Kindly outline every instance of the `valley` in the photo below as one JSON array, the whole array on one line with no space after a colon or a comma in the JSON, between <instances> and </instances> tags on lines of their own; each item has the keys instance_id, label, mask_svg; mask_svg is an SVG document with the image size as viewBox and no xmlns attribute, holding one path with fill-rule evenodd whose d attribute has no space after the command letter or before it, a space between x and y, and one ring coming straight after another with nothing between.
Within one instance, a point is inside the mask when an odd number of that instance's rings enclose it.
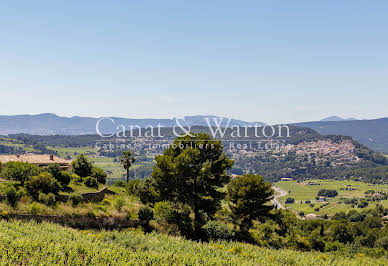
<instances>
[{"instance_id":1,"label":"valley","mask_svg":"<svg viewBox=\"0 0 388 266\"><path fill-rule=\"evenodd\" d=\"M304 215L311 214L315 214L319 216L323 216L325 215L332 216L336 213L343 212L347 213L352 210L361 211L365 209L369 209L374 208L377 203L388 209L388 198L384 197L380 197L382 193L388 194L388 185L370 184L362 182L349 180L340 181L336 180L321 180L313 179L301 182L291 181L281 181L274 183L275 186L287 192L287 194L278 198L281 205L298 213L303 211ZM322 189L329 189L338 191L338 195L332 198L326 197L323 199L318 196L318 192ZM360 208L358 204L362 201L368 202L368 206ZM286 203L286 198L292 198L296 201L290 205ZM365 193L372 190L374 193ZM356 199L352 202L349 202L353 199Z\"/></svg>"}]
</instances>

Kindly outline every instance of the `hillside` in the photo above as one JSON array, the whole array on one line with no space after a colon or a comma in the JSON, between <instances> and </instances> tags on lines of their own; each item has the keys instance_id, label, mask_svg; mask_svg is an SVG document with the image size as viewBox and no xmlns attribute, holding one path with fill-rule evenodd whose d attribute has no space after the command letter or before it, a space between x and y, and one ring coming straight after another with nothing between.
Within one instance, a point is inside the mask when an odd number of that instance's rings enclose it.
<instances>
[{"instance_id":1,"label":"hillside","mask_svg":"<svg viewBox=\"0 0 388 266\"><path fill-rule=\"evenodd\" d=\"M31 115L14 115L12 116L0 115L0 135L17 134L23 133L34 135L79 135L96 134L96 124L99 118L87 117L63 117L48 113L47 114ZM388 118L384 118L371 120L356 120L351 118L345 119L335 116L331 116L320 121L296 123L294 125L313 129L323 135L339 135L350 136L362 144L376 151L388 153ZM143 128L148 125L155 127L159 124L163 127L171 127L176 125L176 118L168 119L135 119L116 117L112 117L114 124L110 121L103 121L101 124L101 133L108 134L115 132L118 125L123 125L127 127L137 125ZM185 116L184 120L180 120L181 124L187 126L207 126L205 118L209 118L212 126L215 126L213 118L217 120L222 118L221 127L226 127L228 118L223 117L194 115L196 116ZM247 126L256 124L264 126L264 122L249 122L235 119L231 119L228 126L236 125L239 126Z\"/></svg>"},{"instance_id":2,"label":"hillside","mask_svg":"<svg viewBox=\"0 0 388 266\"><path fill-rule=\"evenodd\" d=\"M308 122L298 123L294 125L312 128L321 134L326 135L341 135L350 136L362 144L376 151L388 153L388 118L380 118L382 119L366 120L336 121L324 121Z\"/></svg>"},{"instance_id":3,"label":"hillside","mask_svg":"<svg viewBox=\"0 0 388 266\"><path fill-rule=\"evenodd\" d=\"M313 138L288 143L276 149L267 149L260 151L246 151L232 150L230 154L235 160L235 169L239 169L243 172L247 171L263 175L267 180L276 181L283 177L291 178L295 180L304 180L312 178L327 179L353 179L379 183L386 183L388 180L388 172L387 159L382 155L371 150L355 141L351 137L337 136L327 136L317 135Z\"/></svg>"},{"instance_id":4,"label":"hillside","mask_svg":"<svg viewBox=\"0 0 388 266\"><path fill-rule=\"evenodd\" d=\"M283 131L282 137L278 137L279 133L277 130L274 137L270 139L262 136L255 137L254 129L248 129L246 138L244 134L245 129L241 128L241 136L231 139L232 129L226 129L224 138L221 138L226 153L236 161L230 173L240 174L246 172L258 173L264 176L267 180L276 181L283 177L289 177L300 180L312 178L329 178L333 179L354 178L366 181L384 183L388 181L388 172L387 159L380 154L373 151L349 137L343 136L324 136L309 128L290 126L290 137L286 137ZM145 177L151 173L152 169L154 156L162 153L165 147L171 143L174 138L173 130L169 128L161 128L162 138L141 137L113 138L102 139L96 135L66 136L9 135L13 140L22 143L28 147L33 147L38 143L65 156L74 157L75 153L83 150L78 147L86 147L93 148L94 157L103 156L113 158L121 155L124 150L129 148L134 151L142 164L140 169L136 169L137 176ZM211 133L209 127L192 127L192 132L200 132ZM61 153L64 148L69 148L65 154ZM114 171L110 166L108 171ZM113 147L107 146L109 142ZM69 151L74 150L74 155Z\"/></svg>"},{"instance_id":5,"label":"hillside","mask_svg":"<svg viewBox=\"0 0 388 266\"><path fill-rule=\"evenodd\" d=\"M87 117L80 117L76 116L72 117L62 117L49 113L44 114L32 115L0 115L0 135L17 134L22 133L40 135L77 135L96 134L96 124L99 118ZM108 134L116 131L117 125L123 125L127 127L131 126L138 126L142 128L149 126L156 127L159 123L161 127L172 127L176 125L176 119L136 119L117 117L110 117L115 121L105 120L101 123L100 130L102 134ZM181 125L194 126L208 126L205 118L209 118L211 125L215 126L214 119L222 119L221 126L225 127L229 118L213 116L198 116L186 116L180 120ZM258 124L259 125L265 124L261 122L250 122L234 119L230 119L230 126L234 125L241 126Z\"/></svg>"},{"instance_id":6,"label":"hillside","mask_svg":"<svg viewBox=\"0 0 388 266\"><path fill-rule=\"evenodd\" d=\"M10 221L0 220L0 248L3 252L1 258L2 264L10 265L33 264L39 264L43 262L47 264L86 265L99 265L103 264L118 265L201 265L326 265L386 265L387 261L383 258L378 259L366 257L362 254L358 256L350 257L317 252L305 252L283 249L278 250L274 249L260 248L252 245L235 242L205 243L196 242L154 233L146 235L132 230L116 231L80 231L53 224L45 223L38 224L34 222L27 223L16 221Z\"/></svg>"}]
</instances>

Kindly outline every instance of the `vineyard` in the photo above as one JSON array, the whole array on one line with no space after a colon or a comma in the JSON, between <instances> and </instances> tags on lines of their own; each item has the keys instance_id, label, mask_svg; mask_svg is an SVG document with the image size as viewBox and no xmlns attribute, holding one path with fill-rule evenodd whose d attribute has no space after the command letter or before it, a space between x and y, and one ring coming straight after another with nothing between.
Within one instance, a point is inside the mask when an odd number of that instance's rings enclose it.
<instances>
[{"instance_id":1,"label":"vineyard","mask_svg":"<svg viewBox=\"0 0 388 266\"><path fill-rule=\"evenodd\" d=\"M371 190L378 192L388 192L388 186L381 184L373 184L356 181L332 180L310 180L305 182L285 181L276 182L275 185L288 193L284 196L279 198L280 202L284 204L287 207L297 211L302 211L306 213L314 213L318 215L327 215L331 216L342 211L346 213L352 210L362 211L362 210L374 208L376 203L382 204L385 208L388 207L388 200L370 201L368 206L364 208L359 208L350 204L345 204L343 199L350 199L354 198L359 199L366 197L365 192ZM320 202L316 199L319 189L330 189L338 191L338 196L332 198L328 198L327 201ZM294 199L296 203L290 204L285 204L285 200L290 197ZM315 185L308 185L312 183ZM316 210L317 207L320 210Z\"/></svg>"},{"instance_id":2,"label":"vineyard","mask_svg":"<svg viewBox=\"0 0 388 266\"><path fill-rule=\"evenodd\" d=\"M333 254L314 252L302 252L284 249L280 250L261 248L252 245L235 242L200 243L154 233L146 235L135 230L117 231L81 231L47 223L38 224L34 222L5 221L0 220L0 265L25 264L40 265L44 264L89 265L105 264L116 265L197 265L201 264L210 265L339 265L387 265L388 261L384 259L375 259L356 253L352 258Z\"/></svg>"}]
</instances>

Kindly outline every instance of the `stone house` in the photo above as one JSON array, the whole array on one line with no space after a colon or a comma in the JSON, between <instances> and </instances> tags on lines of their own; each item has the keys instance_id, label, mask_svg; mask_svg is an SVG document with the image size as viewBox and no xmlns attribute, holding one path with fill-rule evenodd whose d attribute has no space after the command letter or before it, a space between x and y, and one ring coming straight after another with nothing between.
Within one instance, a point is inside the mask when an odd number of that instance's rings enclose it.
<instances>
[{"instance_id":1,"label":"stone house","mask_svg":"<svg viewBox=\"0 0 388 266\"><path fill-rule=\"evenodd\" d=\"M47 168L50 164L54 164L55 163L59 165L62 170L69 170L71 166L71 161L60 158L54 155L48 154L19 154L17 155L0 155L0 161L3 165L4 164L8 162L25 162L30 163L42 168Z\"/></svg>"}]
</instances>

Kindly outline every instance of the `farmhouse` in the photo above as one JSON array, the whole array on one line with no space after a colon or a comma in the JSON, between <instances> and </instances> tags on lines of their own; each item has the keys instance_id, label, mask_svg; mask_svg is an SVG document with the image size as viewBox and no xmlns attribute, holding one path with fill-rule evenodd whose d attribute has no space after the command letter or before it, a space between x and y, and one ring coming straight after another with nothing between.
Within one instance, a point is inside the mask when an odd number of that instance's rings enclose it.
<instances>
[{"instance_id":1,"label":"farmhouse","mask_svg":"<svg viewBox=\"0 0 388 266\"><path fill-rule=\"evenodd\" d=\"M318 203L321 203L326 201L326 197L322 196L320 196L317 200Z\"/></svg>"},{"instance_id":2,"label":"farmhouse","mask_svg":"<svg viewBox=\"0 0 388 266\"><path fill-rule=\"evenodd\" d=\"M307 214L305 217L305 219L310 220L316 219L317 217L317 215L315 214Z\"/></svg>"},{"instance_id":3,"label":"farmhouse","mask_svg":"<svg viewBox=\"0 0 388 266\"><path fill-rule=\"evenodd\" d=\"M0 155L0 161L3 165L4 164L8 162L27 162L39 166L37 167L45 168L54 163L58 164L62 170L69 170L71 165L71 161L60 158L54 155L44 154L22 154L20 155Z\"/></svg>"}]
</instances>

